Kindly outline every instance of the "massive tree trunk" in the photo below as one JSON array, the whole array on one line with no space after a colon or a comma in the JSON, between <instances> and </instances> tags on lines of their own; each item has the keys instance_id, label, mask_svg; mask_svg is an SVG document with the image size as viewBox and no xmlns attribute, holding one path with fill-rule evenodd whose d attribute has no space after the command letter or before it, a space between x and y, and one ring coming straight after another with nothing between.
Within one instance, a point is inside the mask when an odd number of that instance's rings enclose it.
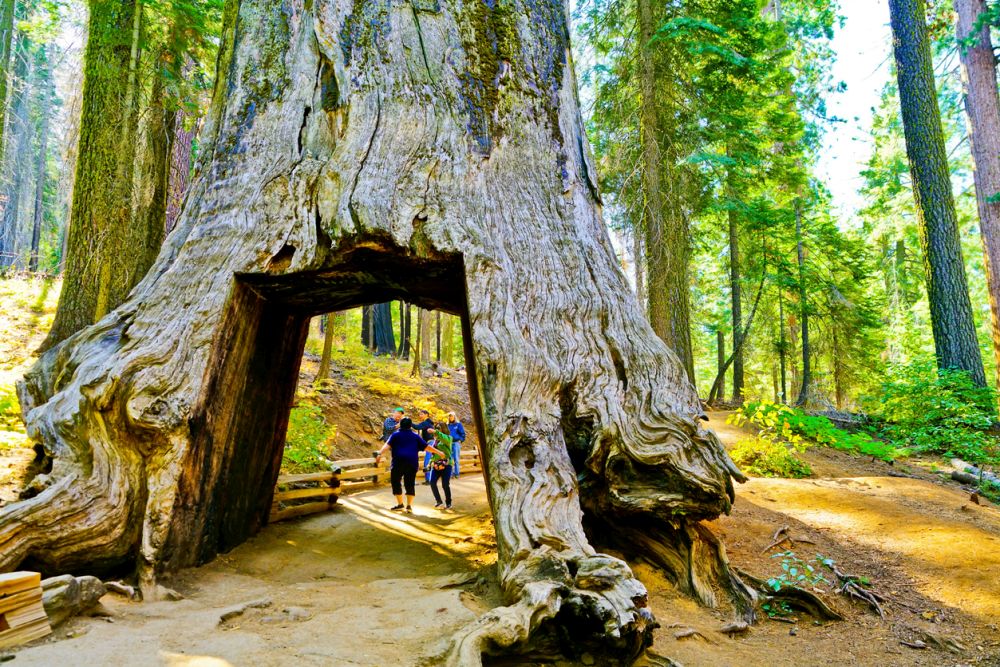
<instances>
[{"instance_id":1,"label":"massive tree trunk","mask_svg":"<svg viewBox=\"0 0 1000 667\"><path fill-rule=\"evenodd\" d=\"M670 180L670 162L664 160L659 144L664 131L662 126L659 100L664 94L665 78L659 77L653 54L656 47L650 42L659 25L653 10L653 0L637 0L638 34L638 59L641 100L641 135L643 160L644 220L648 309L650 323L653 329L678 357L691 382L695 381L689 310L689 244L687 223L680 213L676 193L676 184ZM670 185L670 192L663 191Z\"/></svg>"},{"instance_id":2,"label":"massive tree trunk","mask_svg":"<svg viewBox=\"0 0 1000 667\"><path fill-rule=\"evenodd\" d=\"M1000 369L1000 201L997 197L1000 193L1000 99L998 95L996 64L990 34L990 25L984 22L976 31L976 22L986 11L986 0L953 0L957 16L957 34L960 42L972 38L973 44L960 48L970 142L975 166L974 177L991 310L993 348L997 369ZM1000 376L994 379L1000 387Z\"/></svg>"},{"instance_id":3,"label":"massive tree trunk","mask_svg":"<svg viewBox=\"0 0 1000 667\"><path fill-rule=\"evenodd\" d=\"M933 334L938 367L966 370L977 384L985 386L985 376L976 336L958 231L956 213L933 73L933 64L927 32L924 0L890 0L889 4L901 110L913 189L924 252L924 265Z\"/></svg>"},{"instance_id":4,"label":"massive tree trunk","mask_svg":"<svg viewBox=\"0 0 1000 667\"><path fill-rule=\"evenodd\" d=\"M624 561L597 552L583 528L622 552L662 564L679 588L710 604L730 596L745 617L753 596L729 571L723 548L700 522L729 510L739 473L715 436L700 427L701 407L683 368L645 321L620 269L601 219L595 178L576 97L565 8L561 2L427 3L244 0L227 5L216 89L201 167L176 227L151 270L123 305L43 355L18 388L29 432L53 458L51 471L33 480L34 497L0 508L0 568L10 569L27 559L49 570L94 569L136 561L144 591L154 591L157 574L206 561L246 539L266 523L310 315L398 299L462 316L470 384L496 530L499 580L508 606L490 611L456 635L449 662L475 666L484 652L592 653L605 663L626 663L649 643L653 624L644 589Z\"/></svg>"},{"instance_id":5,"label":"massive tree trunk","mask_svg":"<svg viewBox=\"0 0 1000 667\"><path fill-rule=\"evenodd\" d=\"M146 237L133 223L133 172L135 161L136 86L137 30L138 14L136 0L91 0L84 74L84 86L75 180L65 259L64 282L52 328L41 348L48 349L82 328L97 321L122 302L141 278L148 261L145 251Z\"/></svg>"}]
</instances>

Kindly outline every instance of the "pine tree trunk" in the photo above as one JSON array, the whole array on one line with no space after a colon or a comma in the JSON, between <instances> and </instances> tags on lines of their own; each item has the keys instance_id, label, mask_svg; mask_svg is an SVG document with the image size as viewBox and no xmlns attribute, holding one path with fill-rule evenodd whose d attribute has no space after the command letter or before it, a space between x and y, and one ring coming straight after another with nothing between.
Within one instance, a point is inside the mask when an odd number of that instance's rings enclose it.
<instances>
[{"instance_id":1,"label":"pine tree trunk","mask_svg":"<svg viewBox=\"0 0 1000 667\"><path fill-rule=\"evenodd\" d=\"M136 247L141 256L133 260L136 274L144 275L155 260L165 234L170 168L171 141L173 116L165 107L164 75L160 73L167 67L162 54L153 79L149 105L143 112L145 121L143 150L140 159L141 168L140 189L137 194L139 199L133 228L138 233Z\"/></svg>"},{"instance_id":2,"label":"pine tree trunk","mask_svg":"<svg viewBox=\"0 0 1000 667\"><path fill-rule=\"evenodd\" d=\"M397 357L401 359L409 359L411 344L410 345L411 325L411 307L409 303L400 301L400 341L397 353Z\"/></svg>"},{"instance_id":3,"label":"pine tree trunk","mask_svg":"<svg viewBox=\"0 0 1000 667\"><path fill-rule=\"evenodd\" d=\"M620 268L600 216L595 177L575 91L566 8L560 2L428 3L348 2L244 0L226 6L215 98L205 132L204 160L177 225L152 269L124 305L43 355L18 388L29 432L53 458L51 472L34 479L35 497L0 508L0 569L11 569L27 557L44 569L97 569L137 562L144 592L154 592L157 573L207 561L255 533L267 520L310 316L398 298L463 317L468 378L496 532L498 577L507 606L492 610L457 633L446 663L477 666L485 653L526 653L543 661L561 652L576 662L588 650L599 664L626 664L647 646L653 626L644 588L623 560L599 553L591 538L661 566L679 589L710 605L730 598L743 617L753 617L753 595L729 570L723 547L701 522L730 509L739 473L715 436L701 427L701 407L684 370L645 320Z\"/></svg>"},{"instance_id":4,"label":"pine tree trunk","mask_svg":"<svg viewBox=\"0 0 1000 667\"><path fill-rule=\"evenodd\" d=\"M362 306L361 333L361 344L371 352L374 348L374 341L372 316L373 312L373 306L369 304Z\"/></svg>"},{"instance_id":5,"label":"pine tree trunk","mask_svg":"<svg viewBox=\"0 0 1000 667\"><path fill-rule=\"evenodd\" d=\"M420 330L418 334L419 343L418 347L419 351L420 360L422 364L429 364L431 360L431 349L432 345L431 328L431 311L427 309L420 309L419 326Z\"/></svg>"},{"instance_id":6,"label":"pine tree trunk","mask_svg":"<svg viewBox=\"0 0 1000 667\"><path fill-rule=\"evenodd\" d=\"M41 44L36 58L39 68L45 68L46 74L40 76L39 94L40 98L38 109L38 151L36 159L35 192L34 200L29 271L38 272L41 234L44 217L44 195L47 177L47 168L49 125L50 101L51 95L49 87L52 83L47 75L46 47Z\"/></svg>"},{"instance_id":7,"label":"pine tree trunk","mask_svg":"<svg viewBox=\"0 0 1000 667\"><path fill-rule=\"evenodd\" d=\"M454 367L454 317L446 314L444 318L443 330L441 338L441 361L449 368Z\"/></svg>"},{"instance_id":8,"label":"pine tree trunk","mask_svg":"<svg viewBox=\"0 0 1000 667\"><path fill-rule=\"evenodd\" d=\"M722 376L722 381L721 386L725 387L725 377L726 369L725 365L726 361L725 348L725 335L721 326L716 329L717 347L717 374Z\"/></svg>"},{"instance_id":9,"label":"pine tree trunk","mask_svg":"<svg viewBox=\"0 0 1000 667\"><path fill-rule=\"evenodd\" d=\"M53 325L41 349L49 349L84 327L97 321L122 302L143 276L142 268L147 265L146 234L134 228L132 216L133 188L132 170L135 163L135 138L134 131L136 95L134 75L135 45L134 33L138 19L136 0L91 0L84 74L84 86L72 207L65 259L64 281Z\"/></svg>"},{"instance_id":10,"label":"pine tree trunk","mask_svg":"<svg viewBox=\"0 0 1000 667\"><path fill-rule=\"evenodd\" d=\"M890 0L889 4L901 110L914 195L923 245L925 274L938 367L966 370L977 384L985 386L985 376L976 336L958 231L949 170L933 73L933 64L927 32L924 0Z\"/></svg>"},{"instance_id":11,"label":"pine tree trunk","mask_svg":"<svg viewBox=\"0 0 1000 667\"><path fill-rule=\"evenodd\" d=\"M641 229L635 228L633 231L633 249L634 271L634 277L636 289L636 296L640 305L644 310L648 309L645 286L644 273L645 275L645 263L643 250L642 235Z\"/></svg>"},{"instance_id":12,"label":"pine tree trunk","mask_svg":"<svg viewBox=\"0 0 1000 667\"><path fill-rule=\"evenodd\" d=\"M996 65L988 22L975 31L976 20L987 11L986 0L953 0L957 16L957 34L960 42L971 38L975 42L967 47L960 47L966 108L971 148L975 166L973 172L984 253L984 262L990 299L993 349L997 368L1000 373L1000 195L1000 101L998 94ZM1000 376L994 379L1000 387Z\"/></svg>"},{"instance_id":13,"label":"pine tree trunk","mask_svg":"<svg viewBox=\"0 0 1000 667\"><path fill-rule=\"evenodd\" d=\"M659 145L659 137L663 134L657 100L663 95L664 77L658 77L653 55L654 45L650 43L659 25L654 15L651 0L637 0L638 40L638 58L641 101L641 128L643 167L646 268L649 321L653 329L678 357L691 383L695 380L689 316L689 242L686 222L679 213L678 204L672 192L664 196L665 185L673 189L675 184L668 178L663 177L665 164Z\"/></svg>"},{"instance_id":14,"label":"pine tree trunk","mask_svg":"<svg viewBox=\"0 0 1000 667\"><path fill-rule=\"evenodd\" d=\"M371 310L372 346L374 354L378 356L394 355L396 351L392 319L392 310L390 301L373 305Z\"/></svg>"},{"instance_id":15,"label":"pine tree trunk","mask_svg":"<svg viewBox=\"0 0 1000 667\"><path fill-rule=\"evenodd\" d=\"M441 336L442 332L441 325L441 312L436 310L435 315L435 361L439 363L441 362L442 347L441 342Z\"/></svg>"},{"instance_id":16,"label":"pine tree trunk","mask_svg":"<svg viewBox=\"0 0 1000 667\"><path fill-rule=\"evenodd\" d=\"M810 363L810 356L811 352L809 338L808 311L808 298L805 279L805 270L801 204L797 200L795 212L795 224L797 259L799 296L800 304L799 312L801 331L802 370L800 389L795 405L800 406L806 405L810 398L809 394L812 381Z\"/></svg>"},{"instance_id":17,"label":"pine tree trunk","mask_svg":"<svg viewBox=\"0 0 1000 667\"><path fill-rule=\"evenodd\" d=\"M741 338L743 334L742 313L742 298L739 244L739 227L735 211L730 207L728 214L729 244L729 257L733 343L733 349L732 402L738 406L743 403L744 375L744 361L743 346ZM721 391L718 399L724 398Z\"/></svg>"},{"instance_id":18,"label":"pine tree trunk","mask_svg":"<svg viewBox=\"0 0 1000 667\"><path fill-rule=\"evenodd\" d=\"M787 325L784 314L783 297L783 292L779 289L778 295L779 309L779 354L780 376L780 402L786 404L788 400L787 386L786 357L788 344L786 337L786 329Z\"/></svg>"},{"instance_id":19,"label":"pine tree trunk","mask_svg":"<svg viewBox=\"0 0 1000 667\"><path fill-rule=\"evenodd\" d=\"M15 42L14 69L10 82L11 101L6 139L11 149L5 152L5 162L2 166L6 174L3 185L3 206L0 221L0 269L15 265L21 257L22 194L26 183L30 181L30 171L23 170L22 165L31 163L30 148L35 128L30 121L30 98L33 60L30 56L31 39L25 34L19 33Z\"/></svg>"},{"instance_id":20,"label":"pine tree trunk","mask_svg":"<svg viewBox=\"0 0 1000 667\"><path fill-rule=\"evenodd\" d=\"M5 130L8 101L8 81L10 74L11 52L14 30L15 0L0 0L0 165L4 164L6 140Z\"/></svg>"},{"instance_id":21,"label":"pine tree trunk","mask_svg":"<svg viewBox=\"0 0 1000 667\"><path fill-rule=\"evenodd\" d=\"M167 201L165 219L165 235L173 230L180 212L184 197L187 192L190 176L194 137L197 133L197 125L194 118L182 108L173 112L170 151ZM189 57L182 67L182 75L189 75L193 70L194 64Z\"/></svg>"},{"instance_id":22,"label":"pine tree trunk","mask_svg":"<svg viewBox=\"0 0 1000 667\"><path fill-rule=\"evenodd\" d=\"M328 378L329 376L333 345L335 334L335 329L332 315L327 315L326 329L324 333L324 340L320 364L315 379L315 383L319 383L320 381Z\"/></svg>"}]
</instances>

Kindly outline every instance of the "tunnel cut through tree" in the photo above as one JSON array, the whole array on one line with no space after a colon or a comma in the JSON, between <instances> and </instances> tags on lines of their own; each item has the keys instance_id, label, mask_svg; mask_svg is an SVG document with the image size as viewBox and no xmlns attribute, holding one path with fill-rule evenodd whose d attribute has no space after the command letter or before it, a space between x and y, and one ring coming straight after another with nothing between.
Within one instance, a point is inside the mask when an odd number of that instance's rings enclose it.
<instances>
[{"instance_id":1,"label":"tunnel cut through tree","mask_svg":"<svg viewBox=\"0 0 1000 667\"><path fill-rule=\"evenodd\" d=\"M592 653L609 662L627 662L649 644L653 626L644 588L624 561L598 552L586 533L661 565L681 590L710 605L731 599L744 617L753 616L752 593L729 571L723 547L700 522L729 510L740 474L715 436L701 427L699 400L679 361L653 333L622 275L602 221L595 172L584 135L570 58L566 7L557 0L382 2L240 0L227 4L216 86L196 177L176 226L151 270L123 305L46 353L18 387L30 434L53 460L51 472L33 479L33 498L0 508L0 570L30 561L49 570L98 569L135 562L146 594L155 594L157 574L203 562L240 543L266 522L309 316L392 299L463 316L465 350L496 530L500 581L507 606L492 610L454 636L451 664L477 664L484 652Z\"/></svg>"}]
</instances>

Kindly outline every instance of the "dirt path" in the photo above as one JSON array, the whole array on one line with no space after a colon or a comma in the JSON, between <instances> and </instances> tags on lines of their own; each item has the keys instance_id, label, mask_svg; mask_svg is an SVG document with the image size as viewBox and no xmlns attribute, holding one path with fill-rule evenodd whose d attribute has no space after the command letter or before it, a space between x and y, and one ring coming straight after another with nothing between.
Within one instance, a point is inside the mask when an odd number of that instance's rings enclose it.
<instances>
[{"instance_id":1,"label":"dirt path","mask_svg":"<svg viewBox=\"0 0 1000 667\"><path fill-rule=\"evenodd\" d=\"M443 649L451 632L497 602L490 584L474 582L479 571L494 562L495 549L482 477L466 476L454 483L455 509L447 514L431 508L428 488L420 486L415 515L405 515L387 511L391 498L386 487L346 497L337 511L270 527L255 538L204 567L187 571L168 584L186 596L181 602L131 603L111 594L103 599L114 614L113 622L95 618L76 618L58 630L57 639L17 653L14 667L65 665L123 666L154 665L216 667L251 665L255 667L299 665L413 665ZM234 605L260 599L271 600L270 607L250 610L228 622L219 624L220 614ZM283 610L308 618L291 621ZM458 579L467 583L446 589Z\"/></svg>"},{"instance_id":2,"label":"dirt path","mask_svg":"<svg viewBox=\"0 0 1000 667\"><path fill-rule=\"evenodd\" d=\"M814 448L804 456L818 476L800 480L755 478L737 488L737 500L732 514L713 522L713 529L724 538L732 563L741 569L765 578L780 573L780 562L772 555L790 547L803 560L820 553L835 560L843 571L870 578L874 587L890 597L885 621L859 605L832 595L833 605L845 614L845 621L821 626L799 623L793 636L789 624L764 621L744 640L730 640L714 632L724 616L700 608L672 594L670 586L647 568L638 569L653 594L653 609L665 627L674 622L698 628L710 641L674 639L675 627L657 630L657 649L686 665L1000 665L1000 636L996 624L1000 618L1000 513L993 507L974 505L956 485L941 483L932 475L909 469L921 480L887 476L897 468L824 448ZM966 649L958 653L939 650L913 650L899 643L923 639L923 632L957 641ZM725 423L726 414L714 413L709 424L728 448L749 433ZM788 526L792 536L813 542L779 546L763 553L780 527Z\"/></svg>"},{"instance_id":3,"label":"dirt path","mask_svg":"<svg viewBox=\"0 0 1000 667\"><path fill-rule=\"evenodd\" d=\"M434 665L452 630L500 602L493 570L495 547L482 477L468 476L456 483L456 511L444 515L430 508L427 488L418 489L417 513L410 517L389 512L390 496L386 488L346 497L337 512L269 527L256 538L206 566L184 572L169 584L185 595L184 601L137 604L106 596L114 619L78 618L59 629L56 637L17 653L14 665L158 665L199 667L317 665ZM822 477L802 480L754 479L739 488L734 513L713 523L713 529L725 539L733 565L761 577L777 574L781 565L764 550L776 529L787 524L794 537L812 541L791 547L804 559L820 553L835 559L844 570L871 578L876 589L890 596L886 620L837 596L829 596L846 620L823 625L762 621L747 637L731 639L717 630L729 618L726 611L704 609L678 594L659 572L641 563L633 567L650 592L650 604L659 621L654 650L688 667L843 665L1000 665L1000 584L1000 514L995 508L970 505L960 489L928 479L889 478L887 465L818 448L806 455ZM921 639L924 631L960 642L962 652L909 649L899 643ZM264 597L272 603L220 624L218 616L232 606ZM712 415L712 424L729 447L747 434ZM704 638L677 639L674 634L686 628L698 629Z\"/></svg>"}]
</instances>

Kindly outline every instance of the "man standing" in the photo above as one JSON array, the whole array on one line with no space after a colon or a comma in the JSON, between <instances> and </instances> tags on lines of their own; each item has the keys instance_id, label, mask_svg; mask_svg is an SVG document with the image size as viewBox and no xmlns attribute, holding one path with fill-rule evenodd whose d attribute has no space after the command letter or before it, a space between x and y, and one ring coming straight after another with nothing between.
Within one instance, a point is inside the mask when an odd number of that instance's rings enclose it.
<instances>
[{"instance_id":1,"label":"man standing","mask_svg":"<svg viewBox=\"0 0 1000 667\"><path fill-rule=\"evenodd\" d=\"M384 421L381 439L383 443L398 429L400 422L404 416L404 409L401 407L397 407L392 412Z\"/></svg>"}]
</instances>

